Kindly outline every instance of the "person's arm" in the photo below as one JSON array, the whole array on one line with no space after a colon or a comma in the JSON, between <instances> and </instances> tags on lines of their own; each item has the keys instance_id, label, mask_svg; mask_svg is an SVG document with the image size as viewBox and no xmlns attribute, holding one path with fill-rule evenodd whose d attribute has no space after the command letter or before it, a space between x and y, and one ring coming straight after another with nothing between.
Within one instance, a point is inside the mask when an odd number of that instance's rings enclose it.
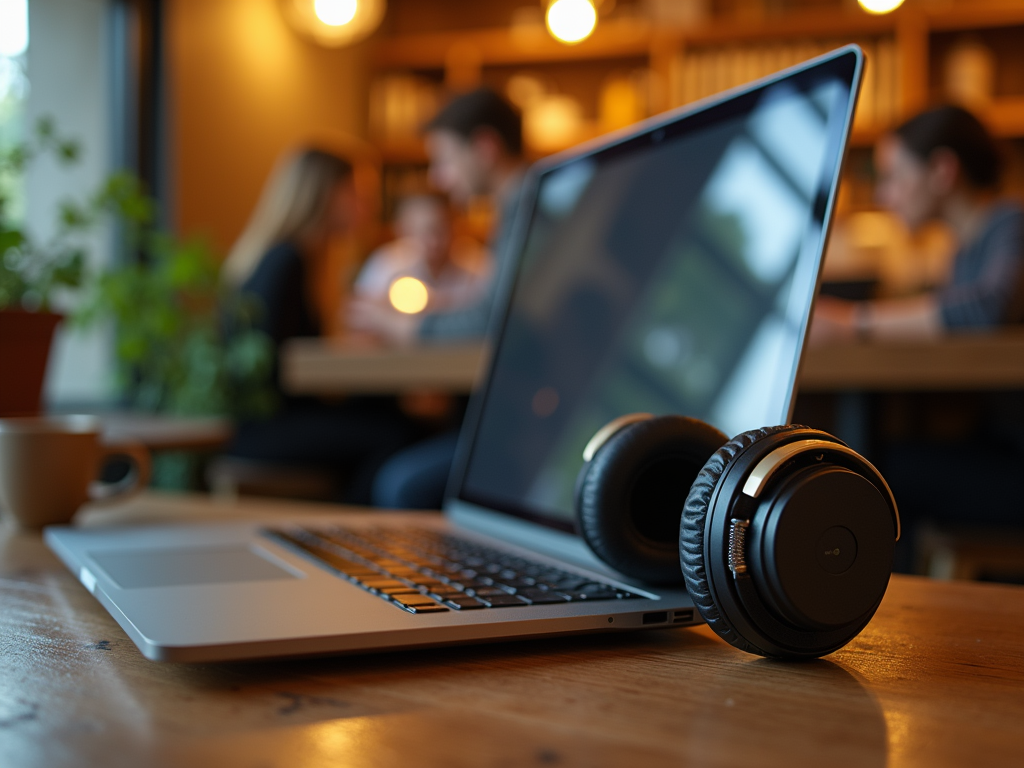
<instances>
[{"instance_id":1,"label":"person's arm","mask_svg":"<svg viewBox=\"0 0 1024 768\"><path fill-rule=\"evenodd\" d=\"M855 308L854 325L858 336L870 338L933 338L942 334L943 327L938 304L934 296L929 294L910 298L882 300L861 303Z\"/></svg>"},{"instance_id":2,"label":"person's arm","mask_svg":"<svg viewBox=\"0 0 1024 768\"><path fill-rule=\"evenodd\" d=\"M817 300L810 331L810 342L814 345L830 341L875 338L933 338L941 334L943 328L936 299L931 294L917 297L858 302L846 301L829 297L821 297Z\"/></svg>"},{"instance_id":3,"label":"person's arm","mask_svg":"<svg viewBox=\"0 0 1024 768\"><path fill-rule=\"evenodd\" d=\"M955 280L937 293L937 302L942 324L947 328L992 328L1014 319L1007 316L1015 300L1019 300L1024 280L1024 213L1012 210L1002 215L967 258L975 259L981 262L974 278L961 281Z\"/></svg>"}]
</instances>

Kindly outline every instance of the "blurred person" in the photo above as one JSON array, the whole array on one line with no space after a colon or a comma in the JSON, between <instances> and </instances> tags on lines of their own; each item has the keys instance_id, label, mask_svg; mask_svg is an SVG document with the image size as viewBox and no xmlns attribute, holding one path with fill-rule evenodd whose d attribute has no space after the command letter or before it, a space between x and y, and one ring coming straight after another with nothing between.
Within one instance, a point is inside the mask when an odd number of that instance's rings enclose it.
<instances>
[{"instance_id":1,"label":"blurred person","mask_svg":"<svg viewBox=\"0 0 1024 768\"><path fill-rule=\"evenodd\" d=\"M914 297L850 303L828 297L819 297L811 328L811 342L837 338L872 337L933 337L950 330L992 329L1001 325L1024 322L1024 210L1018 202L999 198L1000 155L993 139L974 115L959 107L943 106L918 114L881 139L874 152L878 176L876 193L879 204L899 217L913 233L930 221L940 221L949 228L958 246L949 281L934 292Z\"/></svg>"},{"instance_id":2,"label":"blurred person","mask_svg":"<svg viewBox=\"0 0 1024 768\"><path fill-rule=\"evenodd\" d=\"M286 394L279 387L277 354L283 342L291 338L321 336L321 322L314 297L314 284L332 239L351 230L366 213L353 181L353 167L348 161L327 151L306 147L281 159L265 186L257 207L223 265L223 280L257 301L260 309L256 323L271 339L275 348L274 383L278 390L279 409L269 418L240 422L226 453L239 458L324 469L335 475L344 501L367 503L373 474L386 457L421 436L412 422L400 412L392 398L351 398L335 403Z\"/></svg>"},{"instance_id":3,"label":"blurred person","mask_svg":"<svg viewBox=\"0 0 1024 768\"><path fill-rule=\"evenodd\" d=\"M937 290L920 296L855 303L820 297L811 328L811 341L833 338L927 338L958 330L989 330L1024 320L1024 211L1019 203L999 198L1000 156L994 141L978 120L962 108L945 105L925 112L902 124L876 145L877 200L915 232L930 220L945 223L958 245L949 279ZM896 548L894 571L914 572L917 540L927 525L993 525L1020 529L1024 523L1020 501L1024 490L1024 439L1020 428L1022 411L1017 393L925 393L897 403L903 428L877 445L877 462L899 500L903 535Z\"/></svg>"},{"instance_id":4,"label":"blurred person","mask_svg":"<svg viewBox=\"0 0 1024 768\"><path fill-rule=\"evenodd\" d=\"M392 342L407 343L418 340L426 343L483 340L495 305L500 281L511 257L509 245L525 167L522 155L522 118L507 101L490 89L482 88L453 99L425 127L425 143L430 162L429 175L434 186L448 195L455 204L464 207L478 197L490 197L498 214L489 247L493 260L490 280L481 299L464 309L399 316L374 302L355 301L349 309L349 323L352 328L373 333ZM457 445L458 431L451 431L399 452L380 468L373 485L373 503L382 507L439 509Z\"/></svg>"},{"instance_id":5,"label":"blurred person","mask_svg":"<svg viewBox=\"0 0 1024 768\"><path fill-rule=\"evenodd\" d=\"M481 88L455 98L425 126L425 144L430 163L428 172L432 184L459 206L465 207L478 198L490 198L497 213L493 234L487 247L494 260L490 279L479 300L458 310L426 312L414 315L399 315L376 302L354 299L348 309L348 325L352 330L366 332L393 343L470 341L483 339L497 295L498 283L506 262L506 253L524 172L521 117L507 101L489 88Z\"/></svg>"},{"instance_id":6,"label":"blurred person","mask_svg":"<svg viewBox=\"0 0 1024 768\"><path fill-rule=\"evenodd\" d=\"M353 286L353 296L390 306L389 292L397 279L411 277L421 282L427 290L428 300L425 311L434 312L455 310L471 306L482 298L490 275L483 250L463 242L456 244L453 240L451 216L447 203L436 195L420 194L404 198L398 203L394 223L397 239L382 246L372 253L360 271Z\"/></svg>"}]
</instances>

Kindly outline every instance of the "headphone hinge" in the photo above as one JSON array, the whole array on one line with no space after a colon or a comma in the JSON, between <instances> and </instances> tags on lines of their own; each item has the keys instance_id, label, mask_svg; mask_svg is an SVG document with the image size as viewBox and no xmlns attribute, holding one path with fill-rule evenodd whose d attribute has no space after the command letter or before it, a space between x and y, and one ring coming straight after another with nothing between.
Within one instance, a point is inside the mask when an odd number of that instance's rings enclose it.
<instances>
[{"instance_id":1,"label":"headphone hinge","mask_svg":"<svg viewBox=\"0 0 1024 768\"><path fill-rule=\"evenodd\" d=\"M746 538L750 523L750 519L732 518L730 524L728 543L728 566L733 575L734 580L747 575L748 568L746 562Z\"/></svg>"}]
</instances>

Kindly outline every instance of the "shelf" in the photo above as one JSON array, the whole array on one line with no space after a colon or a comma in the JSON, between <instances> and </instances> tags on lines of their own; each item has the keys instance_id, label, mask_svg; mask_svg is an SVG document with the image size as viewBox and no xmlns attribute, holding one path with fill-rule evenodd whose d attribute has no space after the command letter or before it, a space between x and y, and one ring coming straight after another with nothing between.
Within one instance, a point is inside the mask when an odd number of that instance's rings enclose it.
<instances>
[{"instance_id":1,"label":"shelf","mask_svg":"<svg viewBox=\"0 0 1024 768\"><path fill-rule=\"evenodd\" d=\"M576 45L565 45L551 38L542 27L515 30L506 27L460 32L432 33L385 38L379 41L375 56L376 67L386 69L443 69L451 51L457 50L462 57L474 57L483 65L513 65L648 56L652 38L651 25L646 21L627 19L601 22L591 37Z\"/></svg>"},{"instance_id":2,"label":"shelf","mask_svg":"<svg viewBox=\"0 0 1024 768\"><path fill-rule=\"evenodd\" d=\"M682 46L728 45L765 40L796 40L801 38L846 39L896 33L900 27L923 25L925 30L938 31L1024 25L1024 4L989 5L981 4L975 7L928 11L903 8L891 14L876 16L856 10L844 12L818 11L752 20L715 19L690 28L655 28L650 22L640 19L616 19L601 21L591 38L576 45L564 45L551 38L541 27L516 30L506 27L454 32L414 34L380 39L374 60L378 68L443 69L453 45L478 58L481 65L527 65L566 61L580 61L647 56L658 50Z\"/></svg>"},{"instance_id":3,"label":"shelf","mask_svg":"<svg viewBox=\"0 0 1024 768\"><path fill-rule=\"evenodd\" d=\"M1024 4L1017 2L1000 6L991 6L987 7L983 4L969 8L949 9L927 15L930 31L941 32L979 29L1019 25L1024 25Z\"/></svg>"},{"instance_id":4,"label":"shelf","mask_svg":"<svg viewBox=\"0 0 1024 768\"><path fill-rule=\"evenodd\" d=\"M375 144L384 163L392 165L425 165L429 162L423 142L417 139L410 139L403 141L386 141Z\"/></svg>"},{"instance_id":5,"label":"shelf","mask_svg":"<svg viewBox=\"0 0 1024 768\"><path fill-rule=\"evenodd\" d=\"M998 98L991 106L986 109L984 116L984 120L993 134L1000 138L1019 138L1024 137L1024 96Z\"/></svg>"},{"instance_id":6,"label":"shelf","mask_svg":"<svg viewBox=\"0 0 1024 768\"><path fill-rule=\"evenodd\" d=\"M892 33L901 16L899 12L886 16L873 16L855 10L850 13L811 13L753 21L710 21L689 29L654 28L647 20L625 19L602 21L591 37L577 45L563 45L552 38L541 28L516 31L507 27L466 31L397 36L380 40L374 57L378 68L442 69L451 50L456 46L477 56L481 65L527 65L566 61L580 61L647 56L658 50L683 45L706 45L764 40L791 40L810 37L848 39L860 36Z\"/></svg>"}]
</instances>

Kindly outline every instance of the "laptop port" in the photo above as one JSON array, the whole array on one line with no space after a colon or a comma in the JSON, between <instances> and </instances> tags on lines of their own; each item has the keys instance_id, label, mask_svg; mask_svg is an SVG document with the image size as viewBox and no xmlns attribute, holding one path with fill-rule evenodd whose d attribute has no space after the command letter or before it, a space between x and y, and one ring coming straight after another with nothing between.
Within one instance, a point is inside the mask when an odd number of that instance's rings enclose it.
<instances>
[{"instance_id":1,"label":"laptop port","mask_svg":"<svg viewBox=\"0 0 1024 768\"><path fill-rule=\"evenodd\" d=\"M675 611L673 623L684 623L691 622L694 616L694 612L691 608L690 610Z\"/></svg>"},{"instance_id":2,"label":"laptop port","mask_svg":"<svg viewBox=\"0 0 1024 768\"><path fill-rule=\"evenodd\" d=\"M668 622L668 612L664 611L656 612L643 613L642 622L644 625L655 624L659 624Z\"/></svg>"}]
</instances>

